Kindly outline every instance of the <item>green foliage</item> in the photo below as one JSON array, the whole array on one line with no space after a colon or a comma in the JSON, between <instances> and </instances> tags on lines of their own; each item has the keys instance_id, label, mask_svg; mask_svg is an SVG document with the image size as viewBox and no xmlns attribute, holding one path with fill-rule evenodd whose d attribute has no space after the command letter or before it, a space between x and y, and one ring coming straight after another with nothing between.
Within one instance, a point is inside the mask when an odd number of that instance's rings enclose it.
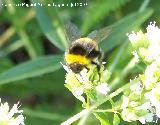
<instances>
[{"instance_id":1,"label":"green foliage","mask_svg":"<svg viewBox=\"0 0 160 125\"><path fill-rule=\"evenodd\" d=\"M55 71L60 68L61 64L60 66L60 61L62 60L61 56L57 56L59 55L55 56L49 56L38 58L22 64L14 67L4 72L0 75L0 84L2 84L15 81L17 80L26 79L24 78L29 78L41 75L47 73L49 73Z\"/></svg>"},{"instance_id":2,"label":"green foliage","mask_svg":"<svg viewBox=\"0 0 160 125\"><path fill-rule=\"evenodd\" d=\"M101 47L102 45L102 50L107 51L109 51L114 47L120 44L125 41L126 37L126 33L127 33L140 25L149 17L150 17L153 11L149 9L150 10L146 10L141 12L137 12L129 15L112 25L113 29L111 32L110 37L109 35L107 39L105 40L108 42L102 42Z\"/></svg>"},{"instance_id":3,"label":"green foliage","mask_svg":"<svg viewBox=\"0 0 160 125\"><path fill-rule=\"evenodd\" d=\"M118 125L120 123L120 119L118 115L116 114L114 114L114 116L113 125Z\"/></svg>"},{"instance_id":4,"label":"green foliage","mask_svg":"<svg viewBox=\"0 0 160 125\"><path fill-rule=\"evenodd\" d=\"M129 0L116 0L113 4L113 1L111 0L101 0L101 2L100 2L97 0L95 1L91 1L90 0L89 5L86 11L85 16L86 17L88 17L84 19L84 22L82 26L82 31L84 32L88 31L89 28L93 26L98 22L100 23L100 19L101 21L104 17L108 16L109 12L112 11L113 11L126 4Z\"/></svg>"},{"instance_id":5,"label":"green foliage","mask_svg":"<svg viewBox=\"0 0 160 125\"><path fill-rule=\"evenodd\" d=\"M108 119L109 119L108 114L106 113L101 112L103 113L94 113L94 114L99 121L100 121L101 125L110 125L110 123Z\"/></svg>"},{"instance_id":6,"label":"green foliage","mask_svg":"<svg viewBox=\"0 0 160 125\"><path fill-rule=\"evenodd\" d=\"M54 31L56 30L54 30L51 22L45 13L43 9L44 8L38 7L34 7L34 8L36 12L36 16L40 26L43 32L50 41L51 42L57 47L62 50L64 51L66 47L66 43L68 42L65 41L60 41L59 37L57 36L57 32Z\"/></svg>"}]
</instances>

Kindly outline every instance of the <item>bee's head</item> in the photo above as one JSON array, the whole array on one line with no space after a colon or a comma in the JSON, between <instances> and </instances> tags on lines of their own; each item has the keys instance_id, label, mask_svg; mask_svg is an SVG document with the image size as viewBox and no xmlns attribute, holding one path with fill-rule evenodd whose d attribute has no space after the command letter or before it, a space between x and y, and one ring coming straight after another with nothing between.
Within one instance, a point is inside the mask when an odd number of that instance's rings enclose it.
<instances>
[{"instance_id":1,"label":"bee's head","mask_svg":"<svg viewBox=\"0 0 160 125\"><path fill-rule=\"evenodd\" d=\"M71 63L69 66L71 70L75 73L80 73L80 71L82 71L84 67L84 65L74 62L75 63Z\"/></svg>"}]
</instances>

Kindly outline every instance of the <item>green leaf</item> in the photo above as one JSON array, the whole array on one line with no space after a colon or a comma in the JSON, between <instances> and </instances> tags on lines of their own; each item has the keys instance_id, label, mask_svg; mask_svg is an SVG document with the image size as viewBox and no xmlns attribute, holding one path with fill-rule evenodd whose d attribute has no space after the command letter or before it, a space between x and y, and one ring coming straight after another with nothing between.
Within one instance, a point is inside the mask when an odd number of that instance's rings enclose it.
<instances>
[{"instance_id":1,"label":"green leaf","mask_svg":"<svg viewBox=\"0 0 160 125\"><path fill-rule=\"evenodd\" d=\"M64 41L62 42L59 37L57 37L58 35L56 31L55 33L56 29L55 26L54 28L50 20L44 11L42 7L39 7L37 6L35 7L34 8L36 12L36 17L39 24L42 30L45 35L50 41L52 43L57 47L62 50L64 51L66 47L67 43L64 43Z\"/></svg>"},{"instance_id":2,"label":"green leaf","mask_svg":"<svg viewBox=\"0 0 160 125\"><path fill-rule=\"evenodd\" d=\"M89 90L86 90L85 92L88 97L93 100L97 100L96 91L93 89Z\"/></svg>"},{"instance_id":3,"label":"green leaf","mask_svg":"<svg viewBox=\"0 0 160 125\"><path fill-rule=\"evenodd\" d=\"M144 21L150 17L153 11L151 10L153 9L147 9L147 10L139 12L134 13L129 15L117 22L118 23L113 24L111 33L105 40L101 42L101 46L102 50L106 52L111 50L111 49L125 41L126 37L126 33L130 32L136 27L140 26Z\"/></svg>"},{"instance_id":4,"label":"green leaf","mask_svg":"<svg viewBox=\"0 0 160 125\"><path fill-rule=\"evenodd\" d=\"M43 76L39 76L27 79L20 80L18 81L12 82L12 84L4 84L4 85L0 87L0 91L1 93L5 93L7 95L16 96L14 97L22 98L27 97L31 95L47 96L52 93L58 95L58 94L63 96L67 94L66 93L68 94L68 90L64 87L65 75L65 73L63 69L61 68L51 73L43 74ZM60 90L62 91L59 91Z\"/></svg>"},{"instance_id":5,"label":"green leaf","mask_svg":"<svg viewBox=\"0 0 160 125\"><path fill-rule=\"evenodd\" d=\"M118 125L120 123L120 119L118 115L116 114L114 114L114 116L113 125Z\"/></svg>"},{"instance_id":6,"label":"green leaf","mask_svg":"<svg viewBox=\"0 0 160 125\"><path fill-rule=\"evenodd\" d=\"M42 57L35 59L31 61L29 61L14 67L0 74L0 85L10 82L17 81L15 80L20 80L33 77L42 75L43 74L52 72L60 68L61 67L60 62L62 59L62 55L58 55L54 56L50 56Z\"/></svg>"},{"instance_id":7,"label":"green leaf","mask_svg":"<svg viewBox=\"0 0 160 125\"><path fill-rule=\"evenodd\" d=\"M34 117L42 119L46 119L54 121L62 121L66 119L66 116L59 114L55 113L51 113L40 111L33 111L33 109L25 108L26 109L22 109L24 110L24 114L28 115L26 116Z\"/></svg>"},{"instance_id":8,"label":"green leaf","mask_svg":"<svg viewBox=\"0 0 160 125\"><path fill-rule=\"evenodd\" d=\"M29 55L32 59L37 58L38 54L37 53L34 45L33 44L33 43L28 36L24 30L19 30L18 32L22 42L23 42L24 45Z\"/></svg>"},{"instance_id":9,"label":"green leaf","mask_svg":"<svg viewBox=\"0 0 160 125\"><path fill-rule=\"evenodd\" d=\"M0 52L2 56L6 56L11 53L15 51L24 46L24 43L20 40L16 40L18 41L15 41L4 48L0 49L3 51L0 51Z\"/></svg>"},{"instance_id":10,"label":"green leaf","mask_svg":"<svg viewBox=\"0 0 160 125\"><path fill-rule=\"evenodd\" d=\"M101 125L110 125L108 118L109 120L109 118L107 114L108 113L101 112L103 113L94 113L94 114L99 121L100 121Z\"/></svg>"},{"instance_id":11,"label":"green leaf","mask_svg":"<svg viewBox=\"0 0 160 125\"><path fill-rule=\"evenodd\" d=\"M0 57L0 73L12 67L13 65L11 60L5 57Z\"/></svg>"},{"instance_id":12,"label":"green leaf","mask_svg":"<svg viewBox=\"0 0 160 125\"><path fill-rule=\"evenodd\" d=\"M127 3L127 2L131 0L116 0L116 3L115 1L113 5L113 0L101 0L101 2L98 1L98 0L96 1L91 1L88 6L87 10L85 14L84 22L82 26L82 31L86 33L89 28L95 25L95 23L100 22L101 19L106 17L109 13L111 11L115 10L120 7Z\"/></svg>"}]
</instances>

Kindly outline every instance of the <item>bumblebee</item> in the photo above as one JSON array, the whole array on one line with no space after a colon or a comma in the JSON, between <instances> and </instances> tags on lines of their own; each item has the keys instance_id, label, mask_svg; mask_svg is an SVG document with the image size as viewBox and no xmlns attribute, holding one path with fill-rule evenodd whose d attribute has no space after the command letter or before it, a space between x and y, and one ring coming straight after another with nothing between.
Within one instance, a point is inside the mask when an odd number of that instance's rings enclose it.
<instances>
[{"instance_id":1,"label":"bumblebee","mask_svg":"<svg viewBox=\"0 0 160 125\"><path fill-rule=\"evenodd\" d=\"M65 54L65 61L68 67L75 73L79 73L85 68L89 70L89 65L91 64L96 65L98 70L100 70L101 60L102 55L100 49L98 45L98 43L107 37L110 32L111 28L107 27L102 29L93 31L86 37L80 37L82 36L78 28L73 24L69 22L65 25L66 36L70 44L68 49L66 53Z\"/></svg>"}]
</instances>

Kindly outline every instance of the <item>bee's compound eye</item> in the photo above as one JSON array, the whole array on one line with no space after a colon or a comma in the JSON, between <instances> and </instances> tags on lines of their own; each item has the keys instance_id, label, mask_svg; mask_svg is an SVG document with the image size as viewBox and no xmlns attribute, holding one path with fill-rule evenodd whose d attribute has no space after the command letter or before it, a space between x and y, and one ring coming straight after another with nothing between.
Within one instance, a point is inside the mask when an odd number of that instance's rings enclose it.
<instances>
[{"instance_id":1,"label":"bee's compound eye","mask_svg":"<svg viewBox=\"0 0 160 125\"><path fill-rule=\"evenodd\" d=\"M80 70L81 72L84 67L84 65L77 63L73 63L69 65L70 69L75 73L80 73Z\"/></svg>"}]
</instances>

